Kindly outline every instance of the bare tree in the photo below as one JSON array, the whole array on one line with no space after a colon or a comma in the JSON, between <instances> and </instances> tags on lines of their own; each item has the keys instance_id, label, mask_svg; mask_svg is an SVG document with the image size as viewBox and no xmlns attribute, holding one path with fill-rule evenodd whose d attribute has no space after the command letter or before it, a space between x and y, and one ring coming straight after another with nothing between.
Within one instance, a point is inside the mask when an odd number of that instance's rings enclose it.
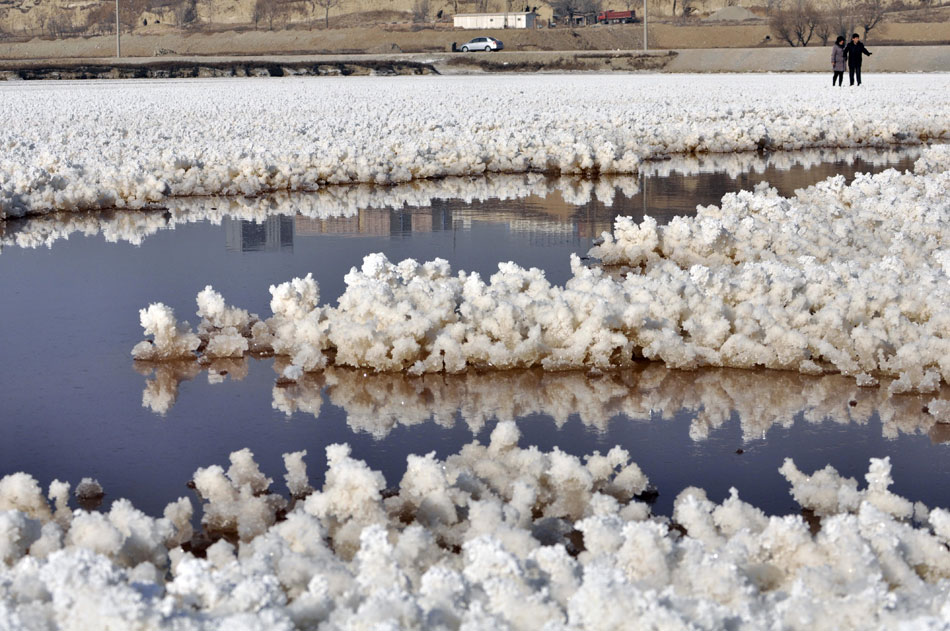
<instances>
[{"instance_id":1,"label":"bare tree","mask_svg":"<svg viewBox=\"0 0 950 631\"><path fill-rule=\"evenodd\" d=\"M784 2L784 0L766 0L766 15L771 16L775 12L781 10Z\"/></svg>"},{"instance_id":2,"label":"bare tree","mask_svg":"<svg viewBox=\"0 0 950 631\"><path fill-rule=\"evenodd\" d=\"M884 21L886 9L884 0L866 0L856 4L854 12L857 24L861 25L865 40L869 32Z\"/></svg>"},{"instance_id":3,"label":"bare tree","mask_svg":"<svg viewBox=\"0 0 950 631\"><path fill-rule=\"evenodd\" d=\"M679 17L685 20L687 18L698 10L698 5L705 4L706 0L671 0L671 11L670 15L673 17ZM724 0L727 6L731 6L732 0ZM677 7L680 6L679 16L677 16Z\"/></svg>"},{"instance_id":4,"label":"bare tree","mask_svg":"<svg viewBox=\"0 0 950 631\"><path fill-rule=\"evenodd\" d=\"M261 21L266 22L268 30L274 30L276 22L278 26L282 23L285 23L288 17L288 8L287 4L278 0L256 0L253 8L252 17L256 29Z\"/></svg>"},{"instance_id":5,"label":"bare tree","mask_svg":"<svg viewBox=\"0 0 950 631\"><path fill-rule=\"evenodd\" d=\"M849 38L851 33L853 33L856 27L854 12L854 6L851 0L830 0L830 13L834 27L835 34Z\"/></svg>"},{"instance_id":6,"label":"bare tree","mask_svg":"<svg viewBox=\"0 0 950 631\"><path fill-rule=\"evenodd\" d=\"M554 11L555 16L567 16L572 25L574 21L574 16L600 12L600 4L599 0L552 0L548 3Z\"/></svg>"},{"instance_id":7,"label":"bare tree","mask_svg":"<svg viewBox=\"0 0 950 631\"><path fill-rule=\"evenodd\" d=\"M256 0L253 8L252 17L256 30L260 22L267 20L271 2L271 0Z\"/></svg>"},{"instance_id":8,"label":"bare tree","mask_svg":"<svg viewBox=\"0 0 950 631\"><path fill-rule=\"evenodd\" d=\"M821 15L814 7L809 0L795 0L793 5L780 11L776 11L770 19L770 27L779 38L785 41L791 46L807 46L821 21Z\"/></svg>"},{"instance_id":9,"label":"bare tree","mask_svg":"<svg viewBox=\"0 0 950 631\"><path fill-rule=\"evenodd\" d=\"M314 7L318 6L324 9L325 28L329 29L329 16L330 10L338 7L343 4L344 0L311 0Z\"/></svg>"},{"instance_id":10,"label":"bare tree","mask_svg":"<svg viewBox=\"0 0 950 631\"><path fill-rule=\"evenodd\" d=\"M796 41L793 34L792 17L790 12L783 10L773 12L770 17L769 22L770 30L780 39L792 46L796 46Z\"/></svg>"},{"instance_id":11,"label":"bare tree","mask_svg":"<svg viewBox=\"0 0 950 631\"><path fill-rule=\"evenodd\" d=\"M51 37L56 38L62 38L70 36L74 34L81 29L74 28L71 19L66 14L58 13L47 21L47 28Z\"/></svg>"},{"instance_id":12,"label":"bare tree","mask_svg":"<svg viewBox=\"0 0 950 631\"><path fill-rule=\"evenodd\" d=\"M823 45L827 45L835 30L834 26L834 22L831 16L825 12L819 12L818 21L815 28L815 35L821 40Z\"/></svg>"}]
</instances>

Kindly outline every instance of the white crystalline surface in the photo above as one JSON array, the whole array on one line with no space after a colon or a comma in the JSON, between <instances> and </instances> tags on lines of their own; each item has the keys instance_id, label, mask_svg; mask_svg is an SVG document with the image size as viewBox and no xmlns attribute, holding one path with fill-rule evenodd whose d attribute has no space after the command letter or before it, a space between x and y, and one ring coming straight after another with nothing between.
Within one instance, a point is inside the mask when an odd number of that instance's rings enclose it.
<instances>
[{"instance_id":1,"label":"white crystalline surface","mask_svg":"<svg viewBox=\"0 0 950 631\"><path fill-rule=\"evenodd\" d=\"M692 153L912 144L950 136L950 80L946 75L890 75L887 80L848 94L847 103L826 85L826 76L716 75L541 76L238 79L11 84L0 88L0 218L62 210L142 207L174 195L258 194L263 191L313 189L327 184L361 182L393 183L425 178L493 172L634 173L645 159Z\"/></svg>"},{"instance_id":2,"label":"white crystalline surface","mask_svg":"<svg viewBox=\"0 0 950 631\"><path fill-rule=\"evenodd\" d=\"M785 199L767 187L724 196L721 206L702 207L694 218L676 218L664 227L648 217L638 226L629 218L617 218L614 233L590 251L604 263L622 268L619 275L584 266L576 256L572 260L573 277L562 287L547 282L543 271L504 262L487 282L477 274L453 273L446 260L389 262L382 253L371 255L344 277L347 287L336 306L320 305L317 283L310 275L271 288L273 317L263 321L252 315L239 324L251 349L290 356L292 364L283 373L291 380L331 364L411 373L460 372L470 368L611 369L625 367L642 358L660 360L672 367L763 367L811 373L836 372L855 377L860 385L872 385L879 375L893 377L888 392L933 391L950 378L950 145L926 150L911 172L886 171L873 176L859 176L849 185L836 176ZM188 327L176 324L168 308L158 302L141 311L142 325L156 337L153 345L143 341L132 352L136 359L194 358L195 341ZM210 348L236 348L235 330L204 319L198 331ZM198 301L210 299L213 289L207 287Z\"/></svg>"},{"instance_id":3,"label":"white crystalline surface","mask_svg":"<svg viewBox=\"0 0 950 631\"><path fill-rule=\"evenodd\" d=\"M34 479L22 473L0 479L0 629L318 629L703 629L938 629L950 625L950 512L911 503L890 493L891 471L889 460L871 459L866 488L828 468L807 476L788 460L783 467L794 497L821 517L816 534L800 515L768 516L740 499L736 491L718 505L697 488L686 488L676 500L672 519L651 515L650 507L635 498L647 488L647 477L620 447L582 458L518 446L519 433L513 422L497 425L487 446L474 441L442 462L431 455L410 457L402 480L386 494L384 477L351 457L348 445L329 445L324 486L311 492L301 452L285 455L288 484L298 498L293 505L272 490L248 449L233 453L228 470L216 465L196 471L194 481L203 500L202 523L209 533L232 533L206 548L181 547L192 537L192 503L183 498L169 505L161 518L148 517L121 499L106 514L67 509L68 485L55 481L49 492L55 514Z\"/></svg>"},{"instance_id":4,"label":"white crystalline surface","mask_svg":"<svg viewBox=\"0 0 950 631\"><path fill-rule=\"evenodd\" d=\"M7 247L31 248L48 247L72 234L92 235L101 234L107 242L128 242L138 246L148 237L158 232L201 221L220 225L226 217L261 223L276 215L301 216L318 220L355 217L364 209L425 208L440 200L458 200L469 204L475 201L523 199L532 196L545 198L555 193L570 204L585 205L595 198L608 207L612 207L618 191L630 198L639 192L640 175L603 175L594 180L578 175L549 176L536 173L521 174L489 174L483 177L445 177L384 186L369 184L327 186L311 192L278 191L257 197L233 196L170 198L162 202L162 211L117 210L109 212L61 212L32 215L7 224L0 236L0 252ZM923 147L901 147L889 150L824 148L767 154L751 153L683 155L641 164L639 173L664 177L674 173L690 176L708 173L724 173L734 178L743 173L762 173L768 168L787 170L796 167L808 169L830 163L853 163L858 159L877 166L891 164L902 158L918 158Z\"/></svg>"}]
</instances>

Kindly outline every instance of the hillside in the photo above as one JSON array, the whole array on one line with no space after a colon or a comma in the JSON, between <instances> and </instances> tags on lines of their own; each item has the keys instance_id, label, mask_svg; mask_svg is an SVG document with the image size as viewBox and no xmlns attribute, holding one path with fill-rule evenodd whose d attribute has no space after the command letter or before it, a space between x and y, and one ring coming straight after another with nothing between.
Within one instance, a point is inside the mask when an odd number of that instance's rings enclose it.
<instances>
[{"instance_id":1,"label":"hillside","mask_svg":"<svg viewBox=\"0 0 950 631\"><path fill-rule=\"evenodd\" d=\"M236 54L347 52L419 52L443 50L470 37L471 32L452 29L450 17L455 11L505 10L504 0L144 0L120 0L120 14L125 52L131 55L195 54ZM115 3L111 0L0 0L0 58L109 56L114 50ZM682 11L683 0L650 3L651 48L748 47L782 45L770 30L764 7L754 4L763 0L740 0L746 7L734 5L734 0L706 0L696 3L693 19L671 18L671 10ZM640 24L618 25L568 28L563 26L526 31L511 29L494 33L511 48L522 50L606 50L642 47L642 29ZM879 44L950 44L950 6L932 8L890 12L867 40ZM553 18L550 4L536 7L542 22ZM619 0L608 5L622 8L631 0ZM328 16L320 2L331 3ZM821 44L816 36L811 45Z\"/></svg>"}]
</instances>

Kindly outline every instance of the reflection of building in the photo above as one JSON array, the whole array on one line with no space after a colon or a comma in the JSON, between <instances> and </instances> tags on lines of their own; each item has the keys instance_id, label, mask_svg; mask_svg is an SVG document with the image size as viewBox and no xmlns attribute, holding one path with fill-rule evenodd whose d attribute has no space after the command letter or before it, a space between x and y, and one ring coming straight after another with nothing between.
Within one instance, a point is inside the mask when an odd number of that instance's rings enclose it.
<instances>
[{"instance_id":1,"label":"reflection of building","mask_svg":"<svg viewBox=\"0 0 950 631\"><path fill-rule=\"evenodd\" d=\"M453 225L452 211L448 202L434 201L431 207L393 210L367 209L361 210L355 217L320 219L297 216L295 220L296 234L300 236L315 236L325 234L331 234L345 236L396 236L412 233L422 233L452 229Z\"/></svg>"},{"instance_id":2,"label":"reflection of building","mask_svg":"<svg viewBox=\"0 0 950 631\"><path fill-rule=\"evenodd\" d=\"M294 241L294 218L286 216L273 216L261 222L238 220L227 217L222 221L225 234L227 251L238 251L242 252L292 250Z\"/></svg>"}]
</instances>

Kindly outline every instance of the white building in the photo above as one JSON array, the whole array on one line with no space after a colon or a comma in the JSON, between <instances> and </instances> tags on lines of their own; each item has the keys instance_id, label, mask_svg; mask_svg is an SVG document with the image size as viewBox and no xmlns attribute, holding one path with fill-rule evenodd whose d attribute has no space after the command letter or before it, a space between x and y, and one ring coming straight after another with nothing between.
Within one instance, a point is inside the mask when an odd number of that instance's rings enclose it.
<instances>
[{"instance_id":1,"label":"white building","mask_svg":"<svg viewBox=\"0 0 950 631\"><path fill-rule=\"evenodd\" d=\"M531 12L502 12L498 13L478 13L458 14L454 15L454 27L466 29L492 29L513 28L526 29L535 28L536 13Z\"/></svg>"}]
</instances>

